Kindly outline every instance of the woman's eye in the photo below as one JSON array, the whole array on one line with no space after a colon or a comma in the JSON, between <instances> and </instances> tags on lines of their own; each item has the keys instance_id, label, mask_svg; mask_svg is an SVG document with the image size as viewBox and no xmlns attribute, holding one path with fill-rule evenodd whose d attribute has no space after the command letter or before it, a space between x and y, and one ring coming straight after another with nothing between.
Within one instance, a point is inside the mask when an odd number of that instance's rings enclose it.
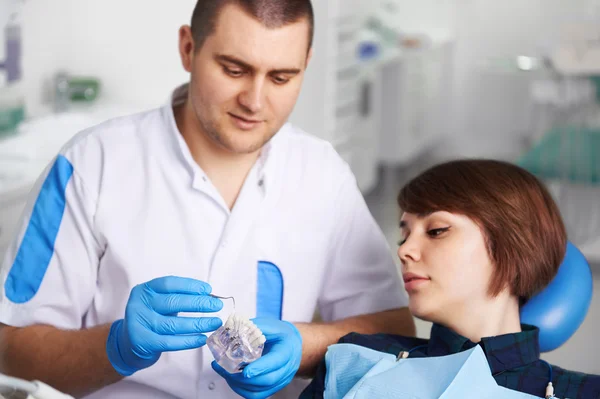
<instances>
[{"instance_id":1,"label":"woman's eye","mask_svg":"<svg viewBox=\"0 0 600 399\"><path fill-rule=\"evenodd\" d=\"M402 239L398 241L398 246L399 246L403 245L406 241L406 239Z\"/></svg>"},{"instance_id":2,"label":"woman's eye","mask_svg":"<svg viewBox=\"0 0 600 399\"><path fill-rule=\"evenodd\" d=\"M427 232L427 234L431 237L436 237L440 235L449 230L449 227L445 227L445 228L432 229Z\"/></svg>"}]
</instances>

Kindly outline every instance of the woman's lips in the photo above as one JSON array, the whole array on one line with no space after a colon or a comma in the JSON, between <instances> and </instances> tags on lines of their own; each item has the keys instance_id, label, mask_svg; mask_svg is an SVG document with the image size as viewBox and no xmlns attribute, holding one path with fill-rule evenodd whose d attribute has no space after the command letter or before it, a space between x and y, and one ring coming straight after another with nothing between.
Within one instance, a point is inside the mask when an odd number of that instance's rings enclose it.
<instances>
[{"instance_id":1,"label":"woman's lips","mask_svg":"<svg viewBox=\"0 0 600 399\"><path fill-rule=\"evenodd\" d=\"M430 279L413 273L404 273L403 278L406 291L413 291L419 288L425 284L430 281Z\"/></svg>"}]
</instances>

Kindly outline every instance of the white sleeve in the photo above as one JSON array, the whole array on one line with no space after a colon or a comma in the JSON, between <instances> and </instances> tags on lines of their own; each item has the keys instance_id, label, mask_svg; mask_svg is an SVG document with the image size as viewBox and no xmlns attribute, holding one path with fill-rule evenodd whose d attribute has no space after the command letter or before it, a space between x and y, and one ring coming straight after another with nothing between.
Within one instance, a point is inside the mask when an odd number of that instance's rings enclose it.
<instances>
[{"instance_id":1,"label":"white sleeve","mask_svg":"<svg viewBox=\"0 0 600 399\"><path fill-rule=\"evenodd\" d=\"M16 235L9 247L0 268L0 323L20 327L36 324L47 324L66 329L76 329L81 327L83 317L92 301L96 285L97 267L101 251L93 231L96 196L89 192L71 162L63 155L59 155L41 176L31 192Z\"/></svg>"},{"instance_id":2,"label":"white sleeve","mask_svg":"<svg viewBox=\"0 0 600 399\"><path fill-rule=\"evenodd\" d=\"M335 203L336 214L329 269L325 276L319 301L319 309L322 317L326 322L363 314L368 314L407 306L407 297L393 255L384 235L372 216L358 187L354 178L350 172L350 177L346 178Z\"/></svg>"}]
</instances>

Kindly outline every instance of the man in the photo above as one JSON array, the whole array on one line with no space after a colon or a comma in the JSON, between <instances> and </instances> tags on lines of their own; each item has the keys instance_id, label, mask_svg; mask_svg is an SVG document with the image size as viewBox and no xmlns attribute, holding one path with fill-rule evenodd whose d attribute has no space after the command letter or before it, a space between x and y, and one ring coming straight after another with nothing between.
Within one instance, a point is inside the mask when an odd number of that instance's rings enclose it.
<instances>
[{"instance_id":1,"label":"man","mask_svg":"<svg viewBox=\"0 0 600 399\"><path fill-rule=\"evenodd\" d=\"M264 398L286 387L294 376L310 376L328 346L350 331L414 334L414 327L395 267L383 236L370 215L349 169L328 143L309 136L285 122L294 107L309 58L314 24L310 0L199 0L190 25L179 29L179 47L183 66L192 76L189 84L176 89L169 104L157 110L110 121L81 133L66 145L35 186L21 229L8 252L0 273L0 324L1 372L26 379L38 379L74 395L96 399L105 397L152 398L256 397ZM218 365L204 345L207 337L233 310L211 294L236 297L236 312L252 317L267 339L263 356L239 373L229 374ZM317 305L325 323L310 323Z\"/></svg>"}]
</instances>

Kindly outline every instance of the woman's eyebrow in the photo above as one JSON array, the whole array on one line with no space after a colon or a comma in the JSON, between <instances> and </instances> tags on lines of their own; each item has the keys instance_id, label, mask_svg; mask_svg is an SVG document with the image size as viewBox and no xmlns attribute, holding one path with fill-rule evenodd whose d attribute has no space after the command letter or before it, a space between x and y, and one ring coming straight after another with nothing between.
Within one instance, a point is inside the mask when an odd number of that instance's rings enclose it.
<instances>
[{"instance_id":1,"label":"woman's eyebrow","mask_svg":"<svg viewBox=\"0 0 600 399\"><path fill-rule=\"evenodd\" d=\"M418 214L417 215L417 219L425 219L432 215L433 214L437 212L435 211L430 211ZM405 228L409 225L408 224L405 220L401 220L399 224L399 227L401 228Z\"/></svg>"}]
</instances>

